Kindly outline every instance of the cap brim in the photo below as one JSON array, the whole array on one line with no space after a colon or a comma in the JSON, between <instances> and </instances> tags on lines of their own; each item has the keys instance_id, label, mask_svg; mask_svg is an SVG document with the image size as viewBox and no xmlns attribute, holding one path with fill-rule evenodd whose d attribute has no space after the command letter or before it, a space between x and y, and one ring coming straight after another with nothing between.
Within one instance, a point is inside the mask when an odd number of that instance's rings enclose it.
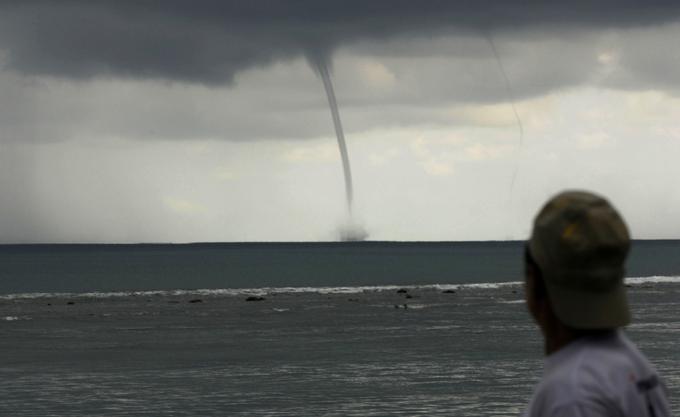
<instances>
[{"instance_id":1,"label":"cap brim","mask_svg":"<svg viewBox=\"0 0 680 417\"><path fill-rule=\"evenodd\" d=\"M578 329L605 329L625 326L630 323L630 314L626 292L623 282L606 292L587 292L575 290L546 281L546 285L555 314L567 326Z\"/></svg>"}]
</instances>

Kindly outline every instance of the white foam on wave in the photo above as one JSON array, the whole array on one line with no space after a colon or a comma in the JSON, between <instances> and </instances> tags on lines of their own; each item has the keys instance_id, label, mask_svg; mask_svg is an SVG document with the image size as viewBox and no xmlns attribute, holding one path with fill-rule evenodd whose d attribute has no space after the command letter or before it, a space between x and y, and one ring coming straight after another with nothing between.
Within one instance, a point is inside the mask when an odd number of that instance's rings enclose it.
<instances>
[{"instance_id":1,"label":"white foam on wave","mask_svg":"<svg viewBox=\"0 0 680 417\"><path fill-rule=\"evenodd\" d=\"M1 318L1 320L6 321L13 321L26 320L30 320L30 317L26 316L5 316Z\"/></svg>"},{"instance_id":2,"label":"white foam on wave","mask_svg":"<svg viewBox=\"0 0 680 417\"><path fill-rule=\"evenodd\" d=\"M440 290L448 290L471 289L499 289L501 288L519 286L523 284L523 283L519 281L513 281L509 282L489 283L474 283L452 284L437 284L430 287Z\"/></svg>"},{"instance_id":3,"label":"white foam on wave","mask_svg":"<svg viewBox=\"0 0 680 417\"><path fill-rule=\"evenodd\" d=\"M680 276L651 276L649 277L630 277L625 279L625 283L631 285L639 285L653 283L655 284L660 283L680 283Z\"/></svg>"},{"instance_id":4,"label":"white foam on wave","mask_svg":"<svg viewBox=\"0 0 680 417\"><path fill-rule=\"evenodd\" d=\"M509 282L501 282L417 285L352 286L324 287L275 287L223 289L190 289L134 291L90 292L83 293L61 292L47 293L43 292L0 295L0 300L59 298L92 298L97 299L129 297L207 296L262 296L276 294L292 294L315 293L324 295L337 294L352 294L393 291L400 289L413 290L433 290L438 291L476 289L481 290L489 290L520 286L524 283L520 281L511 281ZM630 277L625 279L626 285L661 284L680 284L680 276L651 276L649 277Z\"/></svg>"},{"instance_id":5,"label":"white foam on wave","mask_svg":"<svg viewBox=\"0 0 680 417\"><path fill-rule=\"evenodd\" d=\"M520 300L509 300L499 301L499 303L504 304L524 304L526 300L522 299L518 299Z\"/></svg>"}]
</instances>

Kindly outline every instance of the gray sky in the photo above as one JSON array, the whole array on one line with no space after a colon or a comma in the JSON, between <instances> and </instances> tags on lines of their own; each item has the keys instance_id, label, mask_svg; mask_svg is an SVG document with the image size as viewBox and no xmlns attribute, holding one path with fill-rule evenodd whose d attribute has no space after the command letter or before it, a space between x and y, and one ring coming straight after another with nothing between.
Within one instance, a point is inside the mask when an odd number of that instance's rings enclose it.
<instances>
[{"instance_id":1,"label":"gray sky","mask_svg":"<svg viewBox=\"0 0 680 417\"><path fill-rule=\"evenodd\" d=\"M139 242L333 240L346 219L340 158L322 83L307 61L311 55L329 59L353 168L357 218L375 240L449 240L524 239L533 215L549 196L565 188L585 188L604 194L621 210L636 238L680 238L680 194L677 190L680 148L680 5L676 2L580 1L565 2L323 1L7 1L0 4L0 242ZM521 144L513 103L524 129Z\"/></svg>"}]
</instances>

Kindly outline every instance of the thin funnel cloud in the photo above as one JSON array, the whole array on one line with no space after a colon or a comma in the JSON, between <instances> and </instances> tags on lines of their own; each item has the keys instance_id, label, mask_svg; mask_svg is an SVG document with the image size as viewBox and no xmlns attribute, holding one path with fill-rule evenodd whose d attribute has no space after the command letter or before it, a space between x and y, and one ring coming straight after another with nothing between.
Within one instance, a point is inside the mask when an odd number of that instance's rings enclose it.
<instances>
[{"instance_id":1,"label":"thin funnel cloud","mask_svg":"<svg viewBox=\"0 0 680 417\"><path fill-rule=\"evenodd\" d=\"M358 241L366 239L368 234L362 226L356 221L353 209L354 192L350 161L343 129L340 117L339 110L328 68L328 60L324 55L316 54L308 57L309 61L312 66L318 73L323 82L329 105L341 157L344 177L347 214L347 220L342 224L338 230L341 241Z\"/></svg>"},{"instance_id":2,"label":"thin funnel cloud","mask_svg":"<svg viewBox=\"0 0 680 417\"><path fill-rule=\"evenodd\" d=\"M344 177L347 207L348 212L351 218L353 205L353 186L351 169L349 157L338 107L328 68L327 61L323 58L314 58L313 62L322 80L329 104L342 162Z\"/></svg>"},{"instance_id":3,"label":"thin funnel cloud","mask_svg":"<svg viewBox=\"0 0 680 417\"><path fill-rule=\"evenodd\" d=\"M524 136L524 131L523 124L516 107L515 95L513 89L499 53L497 49L494 41L490 34L486 36L486 37L493 55L498 66L499 70L502 75L506 92L515 118L518 131L518 152L521 152L523 146ZM517 161L512 174L509 192L509 204L512 204L512 197L519 168L518 162Z\"/></svg>"}]
</instances>

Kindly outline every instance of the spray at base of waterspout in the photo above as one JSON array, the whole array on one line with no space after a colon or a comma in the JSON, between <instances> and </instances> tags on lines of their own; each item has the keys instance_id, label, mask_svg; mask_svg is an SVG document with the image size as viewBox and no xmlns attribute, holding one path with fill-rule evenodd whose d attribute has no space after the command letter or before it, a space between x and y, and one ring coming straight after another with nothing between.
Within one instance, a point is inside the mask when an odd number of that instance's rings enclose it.
<instances>
[{"instance_id":1,"label":"spray at base of waterspout","mask_svg":"<svg viewBox=\"0 0 680 417\"><path fill-rule=\"evenodd\" d=\"M369 234L363 226L359 223L355 222L350 219L341 225L337 230L338 234L339 240L344 242L353 241L363 241L368 238Z\"/></svg>"}]
</instances>

